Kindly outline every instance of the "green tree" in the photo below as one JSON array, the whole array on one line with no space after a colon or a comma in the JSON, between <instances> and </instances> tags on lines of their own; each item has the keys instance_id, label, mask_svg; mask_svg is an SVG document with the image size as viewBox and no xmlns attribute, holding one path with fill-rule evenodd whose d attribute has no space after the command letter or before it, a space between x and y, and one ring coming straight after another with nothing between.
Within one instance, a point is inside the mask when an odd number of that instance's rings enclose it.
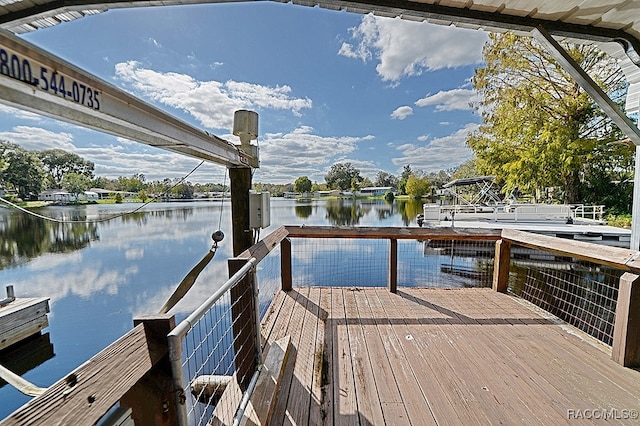
<instances>
[{"instance_id":1,"label":"green tree","mask_svg":"<svg viewBox=\"0 0 640 426\"><path fill-rule=\"evenodd\" d=\"M360 182L360 188L371 187L375 186L374 185L370 178L366 177L364 177Z\"/></svg>"},{"instance_id":2,"label":"green tree","mask_svg":"<svg viewBox=\"0 0 640 426\"><path fill-rule=\"evenodd\" d=\"M408 164L403 167L403 170L400 177L397 188L399 193L402 194L407 194L406 189L406 185L409 178L413 173L413 172L409 164Z\"/></svg>"},{"instance_id":3,"label":"green tree","mask_svg":"<svg viewBox=\"0 0 640 426\"><path fill-rule=\"evenodd\" d=\"M356 169L349 161L345 163L337 163L331 166L330 170L325 176L325 180L328 186L333 189L339 189L345 191L352 188L352 183L359 183L362 179L360 174L360 170Z\"/></svg>"},{"instance_id":4,"label":"green tree","mask_svg":"<svg viewBox=\"0 0 640 426\"><path fill-rule=\"evenodd\" d=\"M300 176L302 177L298 177L294 183L294 191L301 193L306 193L310 192L312 187L312 183L310 179L306 176Z\"/></svg>"},{"instance_id":5,"label":"green tree","mask_svg":"<svg viewBox=\"0 0 640 426\"><path fill-rule=\"evenodd\" d=\"M90 188L92 182L90 178L83 174L70 172L64 175L62 182L62 188L73 194L77 195L82 193L86 190Z\"/></svg>"},{"instance_id":6,"label":"green tree","mask_svg":"<svg viewBox=\"0 0 640 426\"><path fill-rule=\"evenodd\" d=\"M138 198L142 201L140 202L145 203L149 198L147 194L144 190L140 190L138 193Z\"/></svg>"},{"instance_id":7,"label":"green tree","mask_svg":"<svg viewBox=\"0 0 640 426\"><path fill-rule=\"evenodd\" d=\"M65 174L70 173L80 174L93 179L94 163L83 159L76 154L59 149L52 149L41 151L37 154L41 160L50 182L49 188L61 188Z\"/></svg>"},{"instance_id":8,"label":"green tree","mask_svg":"<svg viewBox=\"0 0 640 426\"><path fill-rule=\"evenodd\" d=\"M19 197L23 199L28 199L38 194L42 188L44 176L43 164L35 153L27 151L18 145L6 141L0 143L0 155L1 163L5 165L0 169L0 185L17 191Z\"/></svg>"},{"instance_id":9,"label":"green tree","mask_svg":"<svg viewBox=\"0 0 640 426\"><path fill-rule=\"evenodd\" d=\"M398 178L392 174L383 171L379 171L376 176L374 185L378 187L390 187L397 188L399 180Z\"/></svg>"},{"instance_id":10,"label":"green tree","mask_svg":"<svg viewBox=\"0 0 640 426\"><path fill-rule=\"evenodd\" d=\"M429 181L427 177L420 177L415 174L411 174L408 178L405 187L407 195L408 195L415 199L419 199L428 194L430 189L430 185Z\"/></svg>"},{"instance_id":11,"label":"green tree","mask_svg":"<svg viewBox=\"0 0 640 426\"><path fill-rule=\"evenodd\" d=\"M516 187L534 194L547 187L560 187L565 202L579 202L580 187L585 165L596 146L619 139L620 133L580 87L534 39L507 34L491 34L483 52L486 67L475 70L473 84L481 99L478 105L483 117L483 125L467 140L476 155L476 167L481 173L496 175L498 183L504 183L503 190L507 193ZM623 96L626 88L619 65L592 46L565 44L565 48L572 57L608 93Z\"/></svg>"},{"instance_id":12,"label":"green tree","mask_svg":"<svg viewBox=\"0 0 640 426\"><path fill-rule=\"evenodd\" d=\"M466 178L477 177L479 172L476 169L475 158L472 158L459 166L455 169L451 175L451 180Z\"/></svg>"}]
</instances>

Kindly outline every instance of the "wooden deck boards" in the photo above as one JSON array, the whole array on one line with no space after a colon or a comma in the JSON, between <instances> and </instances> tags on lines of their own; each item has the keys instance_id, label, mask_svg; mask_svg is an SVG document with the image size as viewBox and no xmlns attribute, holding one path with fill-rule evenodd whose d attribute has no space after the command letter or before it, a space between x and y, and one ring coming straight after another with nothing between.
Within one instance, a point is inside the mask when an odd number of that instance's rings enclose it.
<instances>
[{"instance_id":1,"label":"wooden deck boards","mask_svg":"<svg viewBox=\"0 0 640 426\"><path fill-rule=\"evenodd\" d=\"M575 422L570 415L588 410L614 414L618 423L637 424L638 419L625 419L623 414L640 408L640 372L622 367L612 361L606 347L585 337L571 327L511 296L486 289L458 289L454 290L401 288L396 295L380 288L323 287L319 288L299 288L278 294L268 316L265 339L274 341L286 335L291 335L292 353L281 384L272 424L398 425L517 424L570 424Z\"/></svg>"}]
</instances>

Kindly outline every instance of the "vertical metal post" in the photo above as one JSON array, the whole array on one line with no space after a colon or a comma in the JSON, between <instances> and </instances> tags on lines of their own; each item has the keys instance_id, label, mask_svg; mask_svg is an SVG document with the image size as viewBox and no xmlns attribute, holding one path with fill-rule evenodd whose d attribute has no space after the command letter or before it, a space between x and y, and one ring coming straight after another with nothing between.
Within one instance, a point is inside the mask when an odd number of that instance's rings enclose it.
<instances>
[{"instance_id":1,"label":"vertical metal post","mask_svg":"<svg viewBox=\"0 0 640 426\"><path fill-rule=\"evenodd\" d=\"M184 380L182 368L182 338L185 336L172 334L170 333L168 337L169 354L174 388L174 398L178 421L179 426L188 426L188 421L187 410L185 402L184 385Z\"/></svg>"},{"instance_id":2,"label":"vertical metal post","mask_svg":"<svg viewBox=\"0 0 640 426\"><path fill-rule=\"evenodd\" d=\"M630 249L635 250L639 250L640 246L640 145L636 145L635 158L634 181L633 193L632 216L631 236L630 243Z\"/></svg>"}]
</instances>

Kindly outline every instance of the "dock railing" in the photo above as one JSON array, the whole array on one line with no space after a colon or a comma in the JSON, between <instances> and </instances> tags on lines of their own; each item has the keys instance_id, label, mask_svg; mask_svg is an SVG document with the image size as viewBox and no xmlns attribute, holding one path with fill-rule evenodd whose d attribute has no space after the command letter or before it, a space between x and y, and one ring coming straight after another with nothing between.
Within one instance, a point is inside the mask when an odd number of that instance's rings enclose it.
<instances>
[{"instance_id":1,"label":"dock railing","mask_svg":"<svg viewBox=\"0 0 640 426\"><path fill-rule=\"evenodd\" d=\"M512 230L437 228L283 227L278 228L237 257L229 260L229 278L194 312L176 326L172 316L164 315L137 319L134 329L1 422L2 426L52 422L111 425L104 417L128 418L139 424L152 424L159 418L166 425L239 424L261 368L262 351L270 335L268 307L275 292L301 286L386 287L395 294L403 286L430 287L487 287L522 298L549 312L549 316L573 325L610 346L612 359L626 366L640 366L640 260L640 252Z\"/></svg>"}]
</instances>

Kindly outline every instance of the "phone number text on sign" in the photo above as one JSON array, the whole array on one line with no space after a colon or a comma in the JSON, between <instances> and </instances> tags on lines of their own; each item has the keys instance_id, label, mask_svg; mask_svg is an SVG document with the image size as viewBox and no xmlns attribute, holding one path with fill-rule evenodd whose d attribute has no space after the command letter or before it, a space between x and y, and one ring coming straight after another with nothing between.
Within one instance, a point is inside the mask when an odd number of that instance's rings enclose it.
<instances>
[{"instance_id":1,"label":"phone number text on sign","mask_svg":"<svg viewBox=\"0 0 640 426\"><path fill-rule=\"evenodd\" d=\"M16 54L0 48L0 74L23 82L36 87L47 92L52 93L74 102L96 110L100 110L100 91L94 89L67 76L61 74L35 62L33 66L29 59L21 58Z\"/></svg>"}]
</instances>

